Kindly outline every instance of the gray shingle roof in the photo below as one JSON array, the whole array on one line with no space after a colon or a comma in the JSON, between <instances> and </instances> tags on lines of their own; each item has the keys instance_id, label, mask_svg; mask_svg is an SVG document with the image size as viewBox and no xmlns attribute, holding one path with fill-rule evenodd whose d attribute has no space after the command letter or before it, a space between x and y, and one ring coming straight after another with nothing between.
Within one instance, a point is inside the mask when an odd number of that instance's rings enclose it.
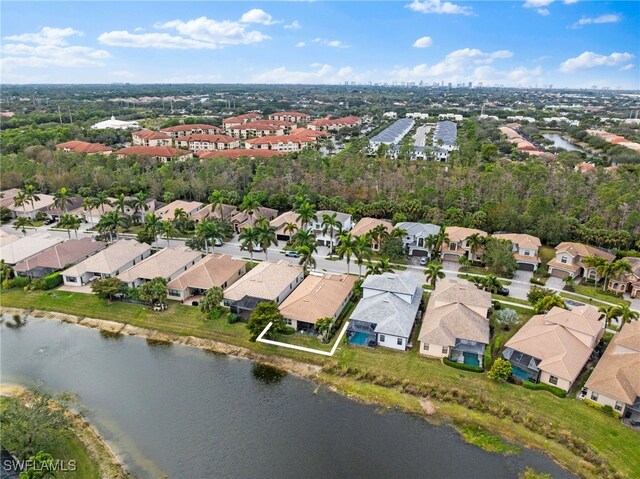
<instances>
[{"instance_id":1,"label":"gray shingle roof","mask_svg":"<svg viewBox=\"0 0 640 479\"><path fill-rule=\"evenodd\" d=\"M421 298L420 291L415 291L412 303L408 303L392 293L388 292L362 299L358 304L351 315L350 320L354 320L376 324L375 333L384 334L408 338L410 336L420 304Z\"/></svg>"},{"instance_id":2,"label":"gray shingle roof","mask_svg":"<svg viewBox=\"0 0 640 479\"><path fill-rule=\"evenodd\" d=\"M378 142L390 144L399 142L413 126L416 122L414 120L407 118L401 118L372 138L371 139L372 142Z\"/></svg>"},{"instance_id":3,"label":"gray shingle roof","mask_svg":"<svg viewBox=\"0 0 640 479\"><path fill-rule=\"evenodd\" d=\"M362 285L363 290L366 288L386 292L412 295L420 285L417 283L413 277L406 274L402 275L394 273L384 273L379 275L371 275L367 276Z\"/></svg>"},{"instance_id":4,"label":"gray shingle roof","mask_svg":"<svg viewBox=\"0 0 640 479\"><path fill-rule=\"evenodd\" d=\"M436 235L440 230L440 226L428 223L404 222L400 222L395 225L395 228L399 228L405 230L409 236L423 236Z\"/></svg>"},{"instance_id":5,"label":"gray shingle roof","mask_svg":"<svg viewBox=\"0 0 640 479\"><path fill-rule=\"evenodd\" d=\"M438 140L442 140L443 144L448 145L454 145L457 137L457 126L454 122L450 121L444 121L442 122L438 122L435 129L433 139L435 144Z\"/></svg>"}]
</instances>

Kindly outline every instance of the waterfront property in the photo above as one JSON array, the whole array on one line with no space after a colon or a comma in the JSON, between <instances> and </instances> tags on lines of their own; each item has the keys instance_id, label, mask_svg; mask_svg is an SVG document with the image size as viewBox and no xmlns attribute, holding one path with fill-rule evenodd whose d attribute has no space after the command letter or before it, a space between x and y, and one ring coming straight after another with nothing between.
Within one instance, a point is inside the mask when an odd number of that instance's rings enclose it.
<instances>
[{"instance_id":1,"label":"waterfront property","mask_svg":"<svg viewBox=\"0 0 640 479\"><path fill-rule=\"evenodd\" d=\"M357 237L366 235L372 232L377 226L383 226L388 234L392 233L393 227L391 221L367 217L362 217L355 225L351 231L352 237ZM381 246L381 238L371 238L371 247L373 251L379 251Z\"/></svg>"},{"instance_id":2,"label":"waterfront property","mask_svg":"<svg viewBox=\"0 0 640 479\"><path fill-rule=\"evenodd\" d=\"M582 261L585 258L591 256L602 258L609 262L613 261L615 257L613 254L591 246L580 243L570 242L562 242L555 248L556 256L547 264L550 275L556 277L565 278L569 276L573 278L582 277L591 279L595 279L597 275L595 267L585 265Z\"/></svg>"},{"instance_id":3,"label":"waterfront property","mask_svg":"<svg viewBox=\"0 0 640 479\"><path fill-rule=\"evenodd\" d=\"M625 257L622 259L627 261L631 267L631 271L626 272L619 276L610 280L607 286L609 290L622 294L628 292L632 298L640 298L640 258L636 257Z\"/></svg>"},{"instance_id":4,"label":"waterfront property","mask_svg":"<svg viewBox=\"0 0 640 479\"><path fill-rule=\"evenodd\" d=\"M488 311L491 306L491 294L479 289L469 282L460 280L444 279L438 283L432 292L426 309L423 315L422 324L418 337L419 344L419 354L427 356L441 358L446 357L456 362L482 367L484 351L490 340L490 330L488 316Z\"/></svg>"},{"instance_id":5,"label":"waterfront property","mask_svg":"<svg viewBox=\"0 0 640 479\"><path fill-rule=\"evenodd\" d=\"M355 345L364 346L380 346L400 350L407 350L415 321L419 312L422 296L422 289L413 277L407 274L384 273L380 275L369 275L362 284L362 298L350 316L347 332L348 342Z\"/></svg>"},{"instance_id":6,"label":"waterfront property","mask_svg":"<svg viewBox=\"0 0 640 479\"><path fill-rule=\"evenodd\" d=\"M507 240L511 242L513 246L513 255L518 265L518 269L529 271L536 271L541 261L538 255L541 244L540 239L534 236L526 234L494 233L491 237L501 240Z\"/></svg>"},{"instance_id":7,"label":"waterfront property","mask_svg":"<svg viewBox=\"0 0 640 479\"><path fill-rule=\"evenodd\" d=\"M39 233L29 236L22 237L9 242L5 242L0 248L0 259L9 265L14 265L23 261L63 241L63 238L58 237L45 233Z\"/></svg>"},{"instance_id":8,"label":"waterfront property","mask_svg":"<svg viewBox=\"0 0 640 479\"><path fill-rule=\"evenodd\" d=\"M432 257L434 244L429 243L429 238L438 234L440 230L440 226L428 223L404 222L400 222L395 225L395 228L401 229L406 232L402 239L405 250L409 256L423 256Z\"/></svg>"},{"instance_id":9,"label":"waterfront property","mask_svg":"<svg viewBox=\"0 0 640 479\"><path fill-rule=\"evenodd\" d=\"M246 273L247 264L244 260L237 259L225 254L214 253L214 254L207 255L185 271L167 283L168 293L168 298L181 301L189 304L189 302L196 301L210 289L213 287L219 287L225 289L231 285Z\"/></svg>"},{"instance_id":10,"label":"waterfront property","mask_svg":"<svg viewBox=\"0 0 640 479\"><path fill-rule=\"evenodd\" d=\"M569 391L604 333L604 326L597 308L593 306L581 306L570 311L557 307L552 308L547 314L534 316L506 343L503 357L512 363L512 375L522 380L544 383Z\"/></svg>"},{"instance_id":11,"label":"waterfront property","mask_svg":"<svg viewBox=\"0 0 640 479\"><path fill-rule=\"evenodd\" d=\"M82 286L96 279L116 276L127 269L135 265L146 258L151 255L151 246L145 243L140 243L134 240L122 239L62 272L63 279L65 286Z\"/></svg>"},{"instance_id":12,"label":"waterfront property","mask_svg":"<svg viewBox=\"0 0 640 479\"><path fill-rule=\"evenodd\" d=\"M624 325L619 333L615 334L602 357L587 381L585 385L586 391L585 398L604 406L609 406L628 423L636 427L640 427L640 321L634 321Z\"/></svg>"},{"instance_id":13,"label":"waterfront property","mask_svg":"<svg viewBox=\"0 0 640 479\"><path fill-rule=\"evenodd\" d=\"M477 229L454 226L446 227L446 233L449 241L442 245L442 249L443 259L447 260L458 261L462 257L466 256L469 260L478 261L482 260L483 251L482 247L474 247L469 241L469 237L476 234L483 238L488 236L486 232Z\"/></svg>"},{"instance_id":14,"label":"waterfront property","mask_svg":"<svg viewBox=\"0 0 640 479\"><path fill-rule=\"evenodd\" d=\"M86 259L101 250L107 247L107 243L93 240L87 237L78 240L74 239L53 245L47 249L24 260L15 265L14 270L15 274L32 278L40 278Z\"/></svg>"},{"instance_id":15,"label":"waterfront property","mask_svg":"<svg viewBox=\"0 0 640 479\"><path fill-rule=\"evenodd\" d=\"M258 264L224 291L224 305L230 308L232 312L241 316L247 318L259 302L272 301L280 305L304 279L304 271L302 267L282 260L277 262L264 261Z\"/></svg>"},{"instance_id":16,"label":"waterfront property","mask_svg":"<svg viewBox=\"0 0 640 479\"><path fill-rule=\"evenodd\" d=\"M167 282L172 280L195 264L202 256L200 252L195 252L186 248L182 249L174 249L164 248L127 269L117 275L117 278L124 282L128 287L139 287L144 283L158 277L162 278Z\"/></svg>"},{"instance_id":17,"label":"waterfront property","mask_svg":"<svg viewBox=\"0 0 640 479\"><path fill-rule=\"evenodd\" d=\"M329 274L325 275L312 273L304 279L300 285L283 301L279 308L287 324L299 331L313 331L318 320L328 317L337 320L352 295L356 280L356 276Z\"/></svg>"}]
</instances>

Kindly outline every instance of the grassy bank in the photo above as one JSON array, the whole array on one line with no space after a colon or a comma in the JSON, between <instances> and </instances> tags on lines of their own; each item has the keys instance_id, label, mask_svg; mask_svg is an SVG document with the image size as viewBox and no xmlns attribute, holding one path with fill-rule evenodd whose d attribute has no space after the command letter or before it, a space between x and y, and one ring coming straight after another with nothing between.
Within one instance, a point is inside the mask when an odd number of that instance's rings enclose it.
<instances>
[{"instance_id":1,"label":"grassy bank","mask_svg":"<svg viewBox=\"0 0 640 479\"><path fill-rule=\"evenodd\" d=\"M109 304L92 295L62 292L28 292L12 290L2 293L2 305L8 307L31 308L110 320L181 335L192 335L245 347L257 352L325 366L325 372L318 378L344 393L362 400L398 407L413 413L421 413L420 401L422 392L435 402L440 416L465 421L473 419L473 423L509 439L548 452L559 462L587 477L604 477L594 464L605 463L608 477L616 477L610 470L616 470L621 477L640 477L640 458L636 452L640 446L640 435L613 418L571 399L561 399L542 391L532 391L510 384L496 384L483 374L474 374L444 366L440 361L423 358L415 350L400 352L380 348L376 350L340 345L334 357L328 359L307 353L250 342L245 324L228 325L225 320L203 321L197 308L174 304L165 312L158 313L138 305L122 303Z\"/></svg>"}]
</instances>

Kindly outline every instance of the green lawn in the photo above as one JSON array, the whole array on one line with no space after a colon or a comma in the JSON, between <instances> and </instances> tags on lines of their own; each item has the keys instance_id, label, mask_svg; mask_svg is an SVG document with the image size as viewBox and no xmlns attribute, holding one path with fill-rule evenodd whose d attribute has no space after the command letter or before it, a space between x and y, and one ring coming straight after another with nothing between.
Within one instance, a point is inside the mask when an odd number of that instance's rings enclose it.
<instances>
[{"instance_id":1,"label":"green lawn","mask_svg":"<svg viewBox=\"0 0 640 479\"><path fill-rule=\"evenodd\" d=\"M543 265L545 265L551 260L555 257L555 249L549 246L541 246L538 254L541 260Z\"/></svg>"},{"instance_id":2,"label":"green lawn","mask_svg":"<svg viewBox=\"0 0 640 479\"><path fill-rule=\"evenodd\" d=\"M503 296L495 294L492 294L491 296L493 300L500 302L503 302L501 301L516 303L528 306L532 306L531 303L526 300L511 297L507 296Z\"/></svg>"},{"instance_id":3,"label":"green lawn","mask_svg":"<svg viewBox=\"0 0 640 479\"><path fill-rule=\"evenodd\" d=\"M258 353L281 356L315 364L333 364L356 369L361 372L415 384L437 384L447 388L455 388L475 394L498 407L508 404L554 428L570 430L571 435L586 440L600 457L604 457L619 471L628 477L640 477L640 435L615 419L572 399L561 399L542 391L531 391L519 386L494 383L484 374L471 373L444 366L439 360L421 357L415 349L405 352L395 351L383 348L371 349L340 344L333 358L328 359L312 354L249 341L248 331L243 323L228 325L224 318L203 322L198 308L172 303L166 312L154 312L142 306L125 303L110 304L92 295L56 291L50 292L25 292L21 290L12 290L1 293L2 306L40 309L123 322L171 333L192 335L246 347ZM438 409L450 418L466 420L473 417L474 421L490 430L545 450L574 470L588 477L597 477L585 461L577 459L564 447L509 420L471 410L451 402L438 402ZM394 388L382 388L360 381L355 377L340 378L331 374L322 374L323 379L344 391L365 399L407 405L408 410L415 410L418 401ZM522 309L523 316L532 313Z\"/></svg>"},{"instance_id":4,"label":"green lawn","mask_svg":"<svg viewBox=\"0 0 640 479\"><path fill-rule=\"evenodd\" d=\"M488 272L483 268L477 267L461 267L459 271L458 277L464 279L469 279L469 274L484 276L492 274ZM504 286L507 286L513 284L508 280L499 279L500 283Z\"/></svg>"},{"instance_id":5,"label":"green lawn","mask_svg":"<svg viewBox=\"0 0 640 479\"><path fill-rule=\"evenodd\" d=\"M601 287L597 288L593 286L585 285L581 284L575 286L575 293L581 294L599 300L617 304L626 305L630 305L630 302L620 298L603 293L602 289Z\"/></svg>"}]
</instances>

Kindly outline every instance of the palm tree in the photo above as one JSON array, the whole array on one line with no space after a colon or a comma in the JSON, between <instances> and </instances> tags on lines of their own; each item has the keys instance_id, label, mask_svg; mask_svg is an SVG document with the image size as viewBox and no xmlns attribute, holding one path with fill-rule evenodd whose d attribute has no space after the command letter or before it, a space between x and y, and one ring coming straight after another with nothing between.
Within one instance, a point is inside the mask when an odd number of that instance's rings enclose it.
<instances>
[{"instance_id":1,"label":"palm tree","mask_svg":"<svg viewBox=\"0 0 640 479\"><path fill-rule=\"evenodd\" d=\"M100 233L108 232L110 240L113 240L114 233L116 240L118 239L117 232L118 228L124 226L124 220L117 211L114 211L103 215L96 226Z\"/></svg>"},{"instance_id":2,"label":"palm tree","mask_svg":"<svg viewBox=\"0 0 640 479\"><path fill-rule=\"evenodd\" d=\"M347 266L347 274L351 273L350 272L350 261L352 256L355 256L357 247L355 238L349 233L344 233L339 236L340 243L336 250L340 259L346 258Z\"/></svg>"},{"instance_id":3,"label":"palm tree","mask_svg":"<svg viewBox=\"0 0 640 479\"><path fill-rule=\"evenodd\" d=\"M31 185L32 184L28 184L22 189L24 200L31 204L33 212L35 209L35 202L41 200L35 190L35 186Z\"/></svg>"},{"instance_id":4,"label":"palm tree","mask_svg":"<svg viewBox=\"0 0 640 479\"><path fill-rule=\"evenodd\" d=\"M640 314L636 311L630 309L629 305L620 305L615 307L615 317L620 318L620 327L622 327L625 323L638 320L640 318Z\"/></svg>"},{"instance_id":5,"label":"palm tree","mask_svg":"<svg viewBox=\"0 0 640 479\"><path fill-rule=\"evenodd\" d=\"M337 213L335 212L330 215L327 213L323 214L321 226L322 226L322 233L326 235L328 231L330 235L330 254L333 255L335 247L333 238L335 231L342 229L342 224L337 218Z\"/></svg>"},{"instance_id":6,"label":"palm tree","mask_svg":"<svg viewBox=\"0 0 640 479\"><path fill-rule=\"evenodd\" d=\"M316 242L316 238L314 234L309 230L302 229L298 231L293 235L291 243L293 247L298 247L306 245L315 248Z\"/></svg>"},{"instance_id":7,"label":"palm tree","mask_svg":"<svg viewBox=\"0 0 640 479\"><path fill-rule=\"evenodd\" d=\"M80 227L82 223L80 219L75 215L67 214L63 214L60 218L58 225L61 228L66 229L70 240L71 239L70 235L70 231L72 228L75 232L76 240L77 238L77 231Z\"/></svg>"},{"instance_id":8,"label":"palm tree","mask_svg":"<svg viewBox=\"0 0 640 479\"><path fill-rule=\"evenodd\" d=\"M363 276L362 275L362 266L365 260L370 258L372 251L370 245L370 237L367 235L362 235L355 238L355 249L354 254L359 270L359 277Z\"/></svg>"},{"instance_id":9,"label":"palm tree","mask_svg":"<svg viewBox=\"0 0 640 479\"><path fill-rule=\"evenodd\" d=\"M225 198L225 193L219 190L214 190L210 195L208 199L209 203L212 205L214 212L217 206L219 210L220 214L220 219L224 219L224 211L223 206Z\"/></svg>"},{"instance_id":10,"label":"palm tree","mask_svg":"<svg viewBox=\"0 0 640 479\"><path fill-rule=\"evenodd\" d=\"M387 228L384 224L379 224L370 231L370 236L373 241L377 244L379 248L385 238L389 237L389 232Z\"/></svg>"},{"instance_id":11,"label":"palm tree","mask_svg":"<svg viewBox=\"0 0 640 479\"><path fill-rule=\"evenodd\" d=\"M259 233L254 227L248 226L243 228L238 237L241 243L241 250L248 250L250 254L251 264L253 264L253 254L255 246L259 243Z\"/></svg>"},{"instance_id":12,"label":"palm tree","mask_svg":"<svg viewBox=\"0 0 640 479\"><path fill-rule=\"evenodd\" d=\"M114 208L115 206L116 211L119 211L122 217L125 217L126 215L125 209L128 205L128 200L127 200L125 195L121 193L121 194L117 195L114 202L113 203Z\"/></svg>"},{"instance_id":13,"label":"palm tree","mask_svg":"<svg viewBox=\"0 0 640 479\"><path fill-rule=\"evenodd\" d=\"M15 230L21 230L23 233L25 237L26 235L26 226L31 226L33 223L31 219L25 216L21 216L15 219L13 226Z\"/></svg>"},{"instance_id":14,"label":"palm tree","mask_svg":"<svg viewBox=\"0 0 640 479\"><path fill-rule=\"evenodd\" d=\"M268 248L273 245L277 245L276 227L270 225L269 221L265 218L262 218L256 222L255 228L257 232L258 242L260 246L264 249L265 255L265 259L268 260Z\"/></svg>"},{"instance_id":15,"label":"palm tree","mask_svg":"<svg viewBox=\"0 0 640 479\"><path fill-rule=\"evenodd\" d=\"M105 213L105 206L112 206L112 204L106 192L102 191L96 195L96 207L97 207L101 208L103 216Z\"/></svg>"},{"instance_id":16,"label":"palm tree","mask_svg":"<svg viewBox=\"0 0 640 479\"><path fill-rule=\"evenodd\" d=\"M566 304L563 298L555 293L543 297L538 300L534 306L534 310L536 314L544 314L550 311L552 308L557 307L567 309Z\"/></svg>"},{"instance_id":17,"label":"palm tree","mask_svg":"<svg viewBox=\"0 0 640 479\"><path fill-rule=\"evenodd\" d=\"M297 208L293 211L298 214L296 220L301 223L302 227L304 228L315 218L316 214L316 210L315 205L313 205L307 201L306 201L297 206Z\"/></svg>"},{"instance_id":18,"label":"palm tree","mask_svg":"<svg viewBox=\"0 0 640 479\"><path fill-rule=\"evenodd\" d=\"M0 282L6 280L10 279L13 275L14 273L12 267L6 263L4 259L0 259Z\"/></svg>"},{"instance_id":19,"label":"palm tree","mask_svg":"<svg viewBox=\"0 0 640 479\"><path fill-rule=\"evenodd\" d=\"M291 239L294 234L298 231L298 227L296 223L292 222L288 222L284 225L283 230L283 232L288 235L290 239Z\"/></svg>"},{"instance_id":20,"label":"palm tree","mask_svg":"<svg viewBox=\"0 0 640 479\"><path fill-rule=\"evenodd\" d=\"M481 284L485 290L493 293L497 293L503 286L501 282L498 279L496 275L490 274L481 279Z\"/></svg>"},{"instance_id":21,"label":"palm tree","mask_svg":"<svg viewBox=\"0 0 640 479\"><path fill-rule=\"evenodd\" d=\"M469 259L473 261L472 257L475 256L476 252L485 244L485 238L478 233L475 233L467 237L466 242L469 249Z\"/></svg>"},{"instance_id":22,"label":"palm tree","mask_svg":"<svg viewBox=\"0 0 640 479\"><path fill-rule=\"evenodd\" d=\"M62 187L57 191L53 195L54 200L53 201L52 208L58 208L62 210L65 215L67 211L67 205L72 202L69 196L69 192L66 187Z\"/></svg>"},{"instance_id":23,"label":"palm tree","mask_svg":"<svg viewBox=\"0 0 640 479\"><path fill-rule=\"evenodd\" d=\"M145 215L144 229L147 234L152 234L154 238L154 242L156 247L158 246L157 241L159 233L162 231L162 227L160 219L152 213L149 213Z\"/></svg>"},{"instance_id":24,"label":"palm tree","mask_svg":"<svg viewBox=\"0 0 640 479\"><path fill-rule=\"evenodd\" d=\"M602 268L604 275L603 290L605 290L608 284L610 277L618 277L625 273L631 272L631 266L627 260L622 259L614 261L606 266Z\"/></svg>"},{"instance_id":25,"label":"palm tree","mask_svg":"<svg viewBox=\"0 0 640 479\"><path fill-rule=\"evenodd\" d=\"M372 262L368 262L367 266L366 275L364 276L373 275L378 275L387 272L393 272L389 258L381 258L377 263Z\"/></svg>"},{"instance_id":26,"label":"palm tree","mask_svg":"<svg viewBox=\"0 0 640 479\"><path fill-rule=\"evenodd\" d=\"M167 241L167 247L170 247L170 239L176 236L177 232L175 224L171 221L166 221L160 222L162 233Z\"/></svg>"},{"instance_id":27,"label":"palm tree","mask_svg":"<svg viewBox=\"0 0 640 479\"><path fill-rule=\"evenodd\" d=\"M209 251L209 243L212 247L212 253L215 246L216 240L222 240L223 236L218 224L216 222L209 220L202 220L196 227L195 233L197 237L204 239L205 245L205 252L208 253Z\"/></svg>"},{"instance_id":28,"label":"palm tree","mask_svg":"<svg viewBox=\"0 0 640 479\"><path fill-rule=\"evenodd\" d=\"M440 256L444 244L448 244L450 241L446 228L443 224L438 233L436 234L436 238L434 246L434 252L436 256Z\"/></svg>"},{"instance_id":29,"label":"palm tree","mask_svg":"<svg viewBox=\"0 0 640 479\"><path fill-rule=\"evenodd\" d=\"M253 194L247 194L244 198L238 210L243 211L248 214L252 224L254 223L254 215L256 211L258 211L261 206L261 203L257 197Z\"/></svg>"},{"instance_id":30,"label":"palm tree","mask_svg":"<svg viewBox=\"0 0 640 479\"><path fill-rule=\"evenodd\" d=\"M443 265L437 262L431 262L426 265L425 270L425 274L426 278L430 285L433 290L436 285L438 280L444 279L446 275L442 270L443 269Z\"/></svg>"},{"instance_id":31,"label":"palm tree","mask_svg":"<svg viewBox=\"0 0 640 479\"><path fill-rule=\"evenodd\" d=\"M330 331L333 324L333 317L326 317L318 320L315 325L315 329L321 334L322 340L323 342L327 342L328 338L328 334Z\"/></svg>"},{"instance_id":32,"label":"palm tree","mask_svg":"<svg viewBox=\"0 0 640 479\"><path fill-rule=\"evenodd\" d=\"M582 258L581 262L589 268L595 269L596 273L595 282L596 286L601 278L600 273L603 269L609 263L605 259L600 257L594 256L590 256Z\"/></svg>"},{"instance_id":33,"label":"palm tree","mask_svg":"<svg viewBox=\"0 0 640 479\"><path fill-rule=\"evenodd\" d=\"M20 189L14 198L14 206L18 207L22 206L24 213L26 217L26 205L28 202L24 191Z\"/></svg>"},{"instance_id":34,"label":"palm tree","mask_svg":"<svg viewBox=\"0 0 640 479\"><path fill-rule=\"evenodd\" d=\"M617 306L601 306L598 310L601 314L600 319L605 319L605 328L608 328L610 324L614 319L618 318L621 312Z\"/></svg>"},{"instance_id":35,"label":"palm tree","mask_svg":"<svg viewBox=\"0 0 640 479\"><path fill-rule=\"evenodd\" d=\"M97 201L97 199L92 197L87 197L83 198L82 208L85 213L89 213L90 222L92 227L93 227L93 217L91 214L91 210L92 210L98 206ZM86 219L86 214L85 217Z\"/></svg>"},{"instance_id":36,"label":"palm tree","mask_svg":"<svg viewBox=\"0 0 640 479\"><path fill-rule=\"evenodd\" d=\"M149 208L147 201L147 195L143 192L139 190L129 201L129 205L134 209L134 215L137 215L139 213L143 213L140 215L143 223L144 223L145 216L144 214Z\"/></svg>"},{"instance_id":37,"label":"palm tree","mask_svg":"<svg viewBox=\"0 0 640 479\"><path fill-rule=\"evenodd\" d=\"M313 255L316 249L315 245L312 247L308 245L303 245L296 249L300 256L299 264L303 266L305 274L307 273L308 269L315 268L316 266L316 261Z\"/></svg>"}]
</instances>

